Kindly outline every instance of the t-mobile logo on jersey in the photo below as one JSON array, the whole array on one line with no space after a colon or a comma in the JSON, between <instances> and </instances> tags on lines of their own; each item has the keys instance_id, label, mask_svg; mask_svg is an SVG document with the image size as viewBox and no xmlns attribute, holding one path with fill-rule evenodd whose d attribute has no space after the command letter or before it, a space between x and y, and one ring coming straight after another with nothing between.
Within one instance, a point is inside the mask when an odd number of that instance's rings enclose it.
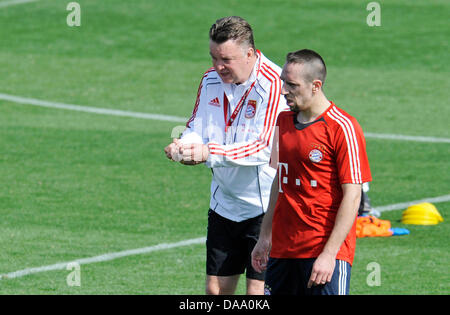
<instances>
[{"instance_id":1,"label":"t-mobile logo on jersey","mask_svg":"<svg viewBox=\"0 0 450 315\"><path fill-rule=\"evenodd\" d=\"M278 175L279 191L280 193L284 193L283 189L282 188L282 184L288 184L288 164L286 163L279 162L278 165ZM317 180L310 180L310 186L314 188L317 187L318 183ZM301 186L301 182L300 178L295 178L295 186ZM284 172L283 174L283 170L284 168Z\"/></svg>"},{"instance_id":2,"label":"t-mobile logo on jersey","mask_svg":"<svg viewBox=\"0 0 450 315\"><path fill-rule=\"evenodd\" d=\"M279 192L282 193L283 193L282 187L281 183L286 184L288 183L288 178L289 177L285 176L282 177L282 173L283 167L284 167L286 176L288 174L288 164L286 163L279 162L278 165L278 174Z\"/></svg>"}]
</instances>

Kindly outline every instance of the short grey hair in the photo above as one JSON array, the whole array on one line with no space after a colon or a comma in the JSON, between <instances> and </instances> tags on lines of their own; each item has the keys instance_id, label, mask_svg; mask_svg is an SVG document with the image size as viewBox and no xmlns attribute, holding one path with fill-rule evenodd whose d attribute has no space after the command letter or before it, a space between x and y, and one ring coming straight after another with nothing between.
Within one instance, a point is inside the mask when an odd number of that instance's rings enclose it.
<instances>
[{"instance_id":1,"label":"short grey hair","mask_svg":"<svg viewBox=\"0 0 450 315\"><path fill-rule=\"evenodd\" d=\"M253 35L253 31L249 23L244 19L240 17L236 16L229 16L217 20L211 27L209 33L209 39L219 44L223 43L229 40L233 40L237 41L240 45L244 44L254 49L255 47Z\"/></svg>"}]
</instances>

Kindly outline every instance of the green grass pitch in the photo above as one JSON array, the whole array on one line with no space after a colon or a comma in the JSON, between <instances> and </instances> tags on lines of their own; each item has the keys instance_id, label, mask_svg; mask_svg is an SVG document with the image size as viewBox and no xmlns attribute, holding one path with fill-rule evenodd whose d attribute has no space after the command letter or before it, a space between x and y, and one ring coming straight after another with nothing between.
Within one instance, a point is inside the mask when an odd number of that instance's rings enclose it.
<instances>
[{"instance_id":1,"label":"green grass pitch","mask_svg":"<svg viewBox=\"0 0 450 315\"><path fill-rule=\"evenodd\" d=\"M156 0L109 1L81 0L81 27L69 27L66 22L68 0L42 0L0 8L0 93L70 104L185 117L190 115L201 75L211 64L208 48L208 29L216 19L228 15L239 15L247 19L254 28L256 47L281 66L287 52L303 48L314 49L323 55L329 69L325 88L326 96L358 119L365 132L416 136L450 138L449 109L450 64L448 49L450 3L442 0L381 0L381 26L369 27L366 22L368 1L350 0L343 1L321 0L317 1L271 0L256 1ZM210 172L205 166L187 167L168 161L162 151L178 123L94 114L38 107L0 100L0 274L110 253L206 236ZM204 294L205 245L197 244L80 266L81 286L67 285L68 270L49 271L11 279L0 279L0 294ZM436 226L413 226L400 224L402 210L383 212L381 218L390 220L394 227L406 227L412 232L408 236L358 239L350 290L350 294L449 294L450 230L450 202L436 204L445 221ZM366 138L373 179L369 195L375 207L450 194L449 144ZM373 261L381 267L381 281L378 286L370 286L367 280L371 271L366 268ZM241 278L237 294L246 292Z\"/></svg>"}]
</instances>

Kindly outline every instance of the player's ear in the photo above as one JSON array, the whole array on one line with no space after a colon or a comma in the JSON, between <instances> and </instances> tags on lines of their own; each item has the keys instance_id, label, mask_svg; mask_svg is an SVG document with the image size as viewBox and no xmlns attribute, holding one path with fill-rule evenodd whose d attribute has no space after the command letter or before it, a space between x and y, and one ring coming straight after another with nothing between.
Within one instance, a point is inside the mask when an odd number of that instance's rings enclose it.
<instances>
[{"instance_id":1,"label":"player's ear","mask_svg":"<svg viewBox=\"0 0 450 315\"><path fill-rule=\"evenodd\" d=\"M249 59L255 55L255 51L253 47L248 47L247 49L247 53L246 55L248 59Z\"/></svg>"},{"instance_id":2,"label":"player's ear","mask_svg":"<svg viewBox=\"0 0 450 315\"><path fill-rule=\"evenodd\" d=\"M313 87L313 93L315 93L321 90L322 84L323 84L321 80L314 80L312 85Z\"/></svg>"}]
</instances>

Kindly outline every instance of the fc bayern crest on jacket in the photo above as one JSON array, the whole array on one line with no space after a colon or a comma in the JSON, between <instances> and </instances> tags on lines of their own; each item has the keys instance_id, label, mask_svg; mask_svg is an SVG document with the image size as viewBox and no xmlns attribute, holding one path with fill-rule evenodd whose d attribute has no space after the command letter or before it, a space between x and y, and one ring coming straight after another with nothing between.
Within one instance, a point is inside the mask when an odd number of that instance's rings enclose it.
<instances>
[{"instance_id":1,"label":"fc bayern crest on jacket","mask_svg":"<svg viewBox=\"0 0 450 315\"><path fill-rule=\"evenodd\" d=\"M247 106L245 114L245 118L250 119L254 117L256 112L256 104L257 104L256 100L250 100L247 102Z\"/></svg>"}]
</instances>

